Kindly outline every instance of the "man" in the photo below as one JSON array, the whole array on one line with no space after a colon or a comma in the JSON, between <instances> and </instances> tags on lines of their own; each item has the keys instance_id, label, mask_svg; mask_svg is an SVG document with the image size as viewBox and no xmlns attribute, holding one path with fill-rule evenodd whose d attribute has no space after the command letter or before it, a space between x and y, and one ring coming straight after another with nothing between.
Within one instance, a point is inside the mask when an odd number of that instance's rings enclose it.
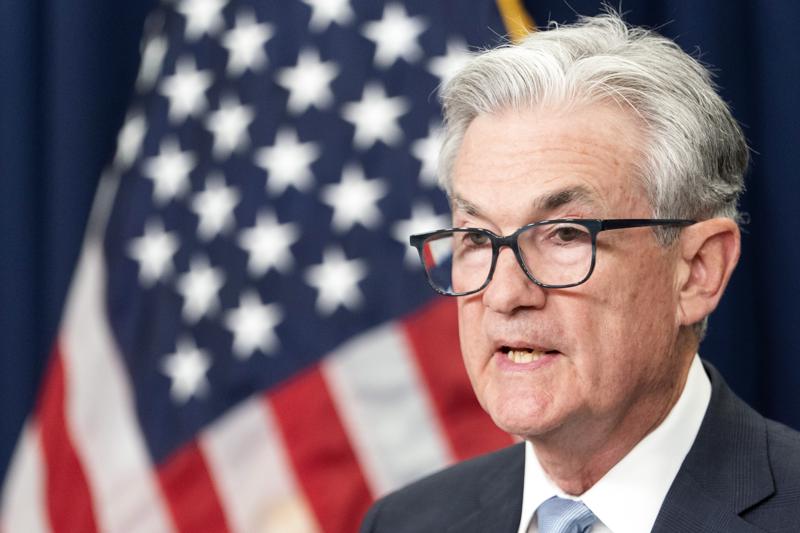
<instances>
[{"instance_id":1,"label":"man","mask_svg":"<svg viewBox=\"0 0 800 533\"><path fill-rule=\"evenodd\" d=\"M377 502L364 520L361 532L713 532L800 531L800 434L759 416L736 397L713 368L701 362L697 353L707 317L719 302L740 253L736 206L749 156L743 135L700 64L666 38L627 25L612 13L531 35L525 42L479 54L443 89L446 131L441 157L443 184L451 200L454 228L412 237L433 288L457 298L463 359L478 400L500 428L523 439L525 443L459 465L414 484Z\"/></svg>"}]
</instances>

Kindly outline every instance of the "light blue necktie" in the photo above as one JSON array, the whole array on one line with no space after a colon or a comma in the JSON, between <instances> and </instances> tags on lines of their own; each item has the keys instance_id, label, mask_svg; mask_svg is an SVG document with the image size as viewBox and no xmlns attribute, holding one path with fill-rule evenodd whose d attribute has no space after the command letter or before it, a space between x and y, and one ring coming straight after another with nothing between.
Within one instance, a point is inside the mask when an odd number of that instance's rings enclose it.
<instances>
[{"instance_id":1,"label":"light blue necktie","mask_svg":"<svg viewBox=\"0 0 800 533\"><path fill-rule=\"evenodd\" d=\"M582 502L558 497L553 497L540 505L537 511L539 533L583 533L588 532L597 519L593 513Z\"/></svg>"}]
</instances>

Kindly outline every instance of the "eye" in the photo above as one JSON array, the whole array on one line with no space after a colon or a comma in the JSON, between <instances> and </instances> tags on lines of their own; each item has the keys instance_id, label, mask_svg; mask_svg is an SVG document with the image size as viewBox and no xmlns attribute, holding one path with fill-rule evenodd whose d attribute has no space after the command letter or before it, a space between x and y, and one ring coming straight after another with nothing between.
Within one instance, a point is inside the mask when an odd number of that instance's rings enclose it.
<instances>
[{"instance_id":1,"label":"eye","mask_svg":"<svg viewBox=\"0 0 800 533\"><path fill-rule=\"evenodd\" d=\"M581 232L576 228L572 226L567 226L565 227L560 227L555 230L555 236L562 241L567 242L573 241L580 236Z\"/></svg>"},{"instance_id":2,"label":"eye","mask_svg":"<svg viewBox=\"0 0 800 533\"><path fill-rule=\"evenodd\" d=\"M476 247L484 246L490 243L490 240L488 236L482 233L473 232L469 232L465 234L464 239L467 246Z\"/></svg>"},{"instance_id":3,"label":"eye","mask_svg":"<svg viewBox=\"0 0 800 533\"><path fill-rule=\"evenodd\" d=\"M553 228L550 234L551 239L557 244L563 244L584 242L588 239L590 234L583 226L564 224L559 224Z\"/></svg>"}]
</instances>

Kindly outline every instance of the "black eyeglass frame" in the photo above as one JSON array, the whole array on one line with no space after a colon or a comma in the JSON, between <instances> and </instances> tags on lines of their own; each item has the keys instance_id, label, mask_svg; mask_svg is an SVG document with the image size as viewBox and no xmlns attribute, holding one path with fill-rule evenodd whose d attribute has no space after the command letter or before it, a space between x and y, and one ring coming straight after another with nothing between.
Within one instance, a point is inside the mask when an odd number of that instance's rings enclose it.
<instances>
[{"instance_id":1,"label":"black eyeglass frame","mask_svg":"<svg viewBox=\"0 0 800 533\"><path fill-rule=\"evenodd\" d=\"M458 228L442 229L426 233L410 235L409 240L410 245L416 248L423 266L429 285L437 292L446 296L464 296L480 292L491 282L496 266L499 251L504 247L510 248L513 252L519 265L531 281L542 288L554 289L574 287L587 281L591 276L596 265L597 236L601 231L642 227L668 226L685 227L696 223L696 220L682 219L552 219L534 222L521 227L508 236L499 236L489 230L481 228ZM518 236L533 227L557 223L566 223L580 225L586 228L590 234L592 246L591 264L585 277L578 282L567 284L545 284L536 279L528 269L522 257L518 243ZM424 252L424 244L426 240L439 234L451 233L465 233L467 232L477 232L489 238L492 244L492 260L487 279L479 288L465 292L453 293L444 291L435 286L425 265Z\"/></svg>"}]
</instances>

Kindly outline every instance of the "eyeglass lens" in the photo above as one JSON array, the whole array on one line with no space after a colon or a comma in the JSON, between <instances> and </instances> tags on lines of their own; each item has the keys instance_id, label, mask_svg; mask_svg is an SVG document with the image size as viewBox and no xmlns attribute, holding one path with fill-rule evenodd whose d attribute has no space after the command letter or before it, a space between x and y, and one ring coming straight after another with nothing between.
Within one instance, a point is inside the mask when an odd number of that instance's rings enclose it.
<instances>
[{"instance_id":1,"label":"eyeglass lens","mask_svg":"<svg viewBox=\"0 0 800 533\"><path fill-rule=\"evenodd\" d=\"M585 279L591 268L593 247L591 231L579 224L559 222L535 225L523 229L517 236L519 250L526 267L532 276L544 285L570 285L579 283ZM427 239L423 246L423 261L430 281L438 290L450 294L456 294L474 291L482 287L492 271L493 248L490 236L486 233L474 230L454 230L440 233Z\"/></svg>"}]
</instances>

